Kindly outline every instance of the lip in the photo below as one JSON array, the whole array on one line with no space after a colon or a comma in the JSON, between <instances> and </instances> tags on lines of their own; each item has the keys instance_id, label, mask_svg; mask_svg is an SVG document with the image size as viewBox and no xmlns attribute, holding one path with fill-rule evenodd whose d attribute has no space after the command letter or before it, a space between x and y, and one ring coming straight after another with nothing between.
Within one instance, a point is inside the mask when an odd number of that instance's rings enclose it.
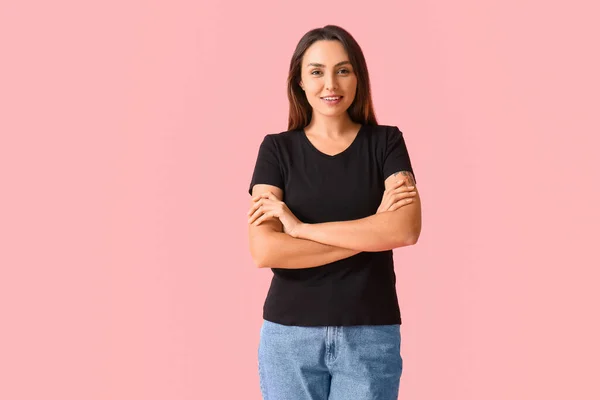
<instances>
[{"instance_id":1,"label":"lip","mask_svg":"<svg viewBox=\"0 0 600 400\"><path fill-rule=\"evenodd\" d=\"M335 96L340 98L337 98L339 99L333 101L329 100L325 100L325 98L321 98L322 101L329 107L335 107L341 103L343 99L343 96Z\"/></svg>"},{"instance_id":2,"label":"lip","mask_svg":"<svg viewBox=\"0 0 600 400\"><path fill-rule=\"evenodd\" d=\"M342 95L332 94L334 95L329 95L321 97L321 99L323 99L327 97L341 97L339 98L343 97Z\"/></svg>"}]
</instances>

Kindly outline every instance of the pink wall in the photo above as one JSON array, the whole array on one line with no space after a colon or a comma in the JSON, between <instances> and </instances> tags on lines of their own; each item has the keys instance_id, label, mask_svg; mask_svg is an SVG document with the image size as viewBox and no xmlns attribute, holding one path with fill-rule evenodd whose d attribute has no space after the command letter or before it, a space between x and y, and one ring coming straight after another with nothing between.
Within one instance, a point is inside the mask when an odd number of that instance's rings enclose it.
<instances>
[{"instance_id":1,"label":"pink wall","mask_svg":"<svg viewBox=\"0 0 600 400\"><path fill-rule=\"evenodd\" d=\"M395 250L401 310L404 366L400 398L417 400L600 399L597 381L600 336L598 283L599 165L594 160L599 146L600 72L596 2L500 1L290 2L118 1L88 2L63 0L51 2L13 1L0 5L0 184L0 399L120 400L259 399L256 353L264 299L272 273L254 268L247 249L247 189L261 137L286 129L285 81L289 59L298 40L307 30L330 23L346 27L362 45L370 70L379 123L398 125L406 136L423 203L423 230L418 245Z\"/></svg>"}]
</instances>

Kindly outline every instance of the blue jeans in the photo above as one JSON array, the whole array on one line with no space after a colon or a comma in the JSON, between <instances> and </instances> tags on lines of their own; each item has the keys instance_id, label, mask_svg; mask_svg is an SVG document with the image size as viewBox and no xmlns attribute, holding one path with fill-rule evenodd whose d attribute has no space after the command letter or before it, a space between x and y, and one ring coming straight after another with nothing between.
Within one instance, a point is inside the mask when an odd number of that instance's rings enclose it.
<instances>
[{"instance_id":1,"label":"blue jeans","mask_svg":"<svg viewBox=\"0 0 600 400\"><path fill-rule=\"evenodd\" d=\"M258 366L261 392L264 400L397 400L403 362L400 352L400 325L321 326L317 327L289 326L263 320L258 351Z\"/></svg>"}]
</instances>

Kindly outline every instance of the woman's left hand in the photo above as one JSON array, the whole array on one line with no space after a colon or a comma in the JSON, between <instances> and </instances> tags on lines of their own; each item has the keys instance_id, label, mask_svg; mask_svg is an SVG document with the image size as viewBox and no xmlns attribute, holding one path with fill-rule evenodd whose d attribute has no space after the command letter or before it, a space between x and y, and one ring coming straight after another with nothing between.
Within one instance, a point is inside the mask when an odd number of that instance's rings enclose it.
<instances>
[{"instance_id":1,"label":"woman's left hand","mask_svg":"<svg viewBox=\"0 0 600 400\"><path fill-rule=\"evenodd\" d=\"M249 216L248 223L258 226L265 220L268 218L278 218L281 222L284 228L284 232L293 237L296 237L300 227L303 223L295 217L284 202L279 200L276 196L269 192L267 192L253 198L253 204L248 213Z\"/></svg>"}]
</instances>

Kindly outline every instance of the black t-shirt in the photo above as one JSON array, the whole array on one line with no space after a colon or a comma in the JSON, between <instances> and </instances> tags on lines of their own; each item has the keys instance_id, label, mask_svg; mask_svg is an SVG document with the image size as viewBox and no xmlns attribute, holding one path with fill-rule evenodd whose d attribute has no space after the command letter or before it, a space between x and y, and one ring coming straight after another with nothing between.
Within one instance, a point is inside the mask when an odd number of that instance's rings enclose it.
<instances>
[{"instance_id":1,"label":"black t-shirt","mask_svg":"<svg viewBox=\"0 0 600 400\"><path fill-rule=\"evenodd\" d=\"M396 126L376 125L363 125L351 145L341 153L331 156L323 153L313 146L302 129L266 135L261 143L249 191L251 195L254 184L270 184L282 189L284 202L298 219L306 223L316 223L353 220L374 215L380 205L385 187L384 180L397 171L406 170L414 173L402 133ZM362 252L348 258L317 267L302 269L272 268L273 276L263 309L263 319L285 325L308 326L334 326L402 324L395 285L396 281L392 250L379 252Z\"/></svg>"}]
</instances>

